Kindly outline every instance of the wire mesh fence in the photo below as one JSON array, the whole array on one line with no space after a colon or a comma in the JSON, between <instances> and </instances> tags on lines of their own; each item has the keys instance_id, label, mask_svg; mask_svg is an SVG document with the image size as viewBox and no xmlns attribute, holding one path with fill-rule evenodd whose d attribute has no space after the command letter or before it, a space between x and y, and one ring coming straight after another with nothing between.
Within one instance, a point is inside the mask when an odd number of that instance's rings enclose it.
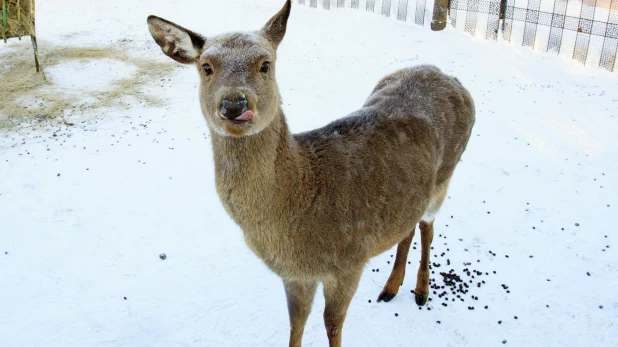
<instances>
[{"instance_id":1,"label":"wire mesh fence","mask_svg":"<svg viewBox=\"0 0 618 347\"><path fill-rule=\"evenodd\" d=\"M298 0L298 3L304 5L315 8L319 7L328 10L335 8L348 8L381 14L387 17L392 17L402 21L410 21L420 25L425 25L425 19L427 12L427 0Z\"/></svg>"},{"instance_id":2,"label":"wire mesh fence","mask_svg":"<svg viewBox=\"0 0 618 347\"><path fill-rule=\"evenodd\" d=\"M448 9L448 19L451 26L475 36L489 40L504 40L516 45L520 45L547 52L553 52L563 56L567 56L589 66L597 66L612 71L617 70L618 38L618 0L449 0ZM431 21L431 10L434 5L434 0L298 0L299 4L326 9L349 8L375 13L424 26Z\"/></svg>"}]
</instances>

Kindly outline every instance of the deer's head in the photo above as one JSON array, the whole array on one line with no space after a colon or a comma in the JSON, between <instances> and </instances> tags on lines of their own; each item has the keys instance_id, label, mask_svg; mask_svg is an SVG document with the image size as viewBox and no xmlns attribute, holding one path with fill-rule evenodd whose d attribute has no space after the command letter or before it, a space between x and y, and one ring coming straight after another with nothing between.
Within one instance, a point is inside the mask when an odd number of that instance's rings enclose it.
<instances>
[{"instance_id":1,"label":"deer's head","mask_svg":"<svg viewBox=\"0 0 618 347\"><path fill-rule=\"evenodd\" d=\"M266 128L276 116L280 103L280 96L275 76L276 51L285 34L287 22L291 8L291 1L287 0L283 8L267 22L260 31L245 33L229 33L209 38L203 36L164 19L154 16L149 16L147 21L151 35L167 56L181 63L196 65L200 78L200 101L203 114L210 128L220 135L237 137L256 134Z\"/></svg>"}]
</instances>

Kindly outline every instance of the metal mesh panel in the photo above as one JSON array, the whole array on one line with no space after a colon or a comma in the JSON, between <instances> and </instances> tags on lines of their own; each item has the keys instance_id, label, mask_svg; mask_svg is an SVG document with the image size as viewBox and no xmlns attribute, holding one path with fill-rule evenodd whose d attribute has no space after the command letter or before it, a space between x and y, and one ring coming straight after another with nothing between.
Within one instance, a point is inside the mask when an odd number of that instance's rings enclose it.
<instances>
[{"instance_id":1,"label":"metal mesh panel","mask_svg":"<svg viewBox=\"0 0 618 347\"><path fill-rule=\"evenodd\" d=\"M310 7L312 7L317 8L317 0L310 0Z\"/></svg>"},{"instance_id":2,"label":"metal mesh panel","mask_svg":"<svg viewBox=\"0 0 618 347\"><path fill-rule=\"evenodd\" d=\"M337 8L344 8L345 6L345 0L337 0Z\"/></svg>"},{"instance_id":3,"label":"metal mesh panel","mask_svg":"<svg viewBox=\"0 0 618 347\"><path fill-rule=\"evenodd\" d=\"M449 12L449 18L453 27L456 27L457 23L457 16L459 1L457 0L452 0L450 1Z\"/></svg>"},{"instance_id":4,"label":"metal mesh panel","mask_svg":"<svg viewBox=\"0 0 618 347\"><path fill-rule=\"evenodd\" d=\"M381 10L382 15L387 16L385 17L390 17L391 7L391 0L383 0L382 5L382 12Z\"/></svg>"},{"instance_id":5,"label":"metal mesh panel","mask_svg":"<svg viewBox=\"0 0 618 347\"><path fill-rule=\"evenodd\" d=\"M539 12L541 0L528 0L528 6L526 14L525 24L523 37L523 41L522 45L527 46L534 47L539 19Z\"/></svg>"},{"instance_id":6,"label":"metal mesh panel","mask_svg":"<svg viewBox=\"0 0 618 347\"><path fill-rule=\"evenodd\" d=\"M407 16L408 0L399 0L398 5L397 19L402 21L406 21L407 20Z\"/></svg>"},{"instance_id":7,"label":"metal mesh panel","mask_svg":"<svg viewBox=\"0 0 618 347\"><path fill-rule=\"evenodd\" d=\"M304 5L305 4L305 0L298 0L298 3Z\"/></svg>"},{"instance_id":8,"label":"metal mesh panel","mask_svg":"<svg viewBox=\"0 0 618 347\"><path fill-rule=\"evenodd\" d=\"M424 20L426 8L426 0L417 0L416 5L415 19L415 23L420 25L424 25Z\"/></svg>"},{"instance_id":9,"label":"metal mesh panel","mask_svg":"<svg viewBox=\"0 0 618 347\"><path fill-rule=\"evenodd\" d=\"M567 7L567 1L554 1L554 7L552 17L550 24L550 30L548 42L547 51L551 50L559 53L560 51L563 32Z\"/></svg>"},{"instance_id":10,"label":"metal mesh panel","mask_svg":"<svg viewBox=\"0 0 618 347\"><path fill-rule=\"evenodd\" d=\"M499 26L500 4L500 0L451 0L449 7L449 18L452 26L457 26L457 16L458 10L462 10L466 12L465 21L465 31L466 31L473 35L475 34L478 18L477 14L480 13L488 14L487 19L487 27L485 35L486 39L496 40Z\"/></svg>"},{"instance_id":11,"label":"metal mesh panel","mask_svg":"<svg viewBox=\"0 0 618 347\"><path fill-rule=\"evenodd\" d=\"M477 20L477 14L479 10L479 0L469 0L467 4L465 22L465 31L471 34L471 35L475 35Z\"/></svg>"},{"instance_id":12,"label":"metal mesh panel","mask_svg":"<svg viewBox=\"0 0 618 347\"><path fill-rule=\"evenodd\" d=\"M485 39L497 40L498 29L499 23L500 3L492 1L488 3L488 20L486 34Z\"/></svg>"},{"instance_id":13,"label":"metal mesh panel","mask_svg":"<svg viewBox=\"0 0 618 347\"><path fill-rule=\"evenodd\" d=\"M596 9L596 0L583 0L577 33L573 55L573 59L577 60L584 64L587 57L591 34L593 25L595 9Z\"/></svg>"},{"instance_id":14,"label":"metal mesh panel","mask_svg":"<svg viewBox=\"0 0 618 347\"><path fill-rule=\"evenodd\" d=\"M605 34L599 66L612 71L614 67L618 50L618 0L612 0L609 11L608 19L608 23Z\"/></svg>"},{"instance_id":15,"label":"metal mesh panel","mask_svg":"<svg viewBox=\"0 0 618 347\"><path fill-rule=\"evenodd\" d=\"M351 8L356 9L360 8L359 7L359 0L352 0L351 3Z\"/></svg>"},{"instance_id":16,"label":"metal mesh panel","mask_svg":"<svg viewBox=\"0 0 618 347\"><path fill-rule=\"evenodd\" d=\"M375 11L375 0L367 0L366 7L366 11L373 12Z\"/></svg>"},{"instance_id":17,"label":"metal mesh panel","mask_svg":"<svg viewBox=\"0 0 618 347\"><path fill-rule=\"evenodd\" d=\"M330 10L330 0L323 0L323 8L327 10Z\"/></svg>"}]
</instances>

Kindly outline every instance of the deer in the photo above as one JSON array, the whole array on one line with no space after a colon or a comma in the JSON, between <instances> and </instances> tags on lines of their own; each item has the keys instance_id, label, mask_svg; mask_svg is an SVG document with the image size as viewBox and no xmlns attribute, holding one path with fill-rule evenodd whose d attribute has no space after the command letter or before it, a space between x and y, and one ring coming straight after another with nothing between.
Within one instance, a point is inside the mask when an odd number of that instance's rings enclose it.
<instances>
[{"instance_id":1,"label":"deer","mask_svg":"<svg viewBox=\"0 0 618 347\"><path fill-rule=\"evenodd\" d=\"M289 0L259 31L231 32L207 37L151 14L147 19L149 32L164 54L180 63L194 65L199 75L199 100L202 113L211 135L216 191L226 212L242 231L246 245L282 280L287 302L290 326L289 347L299 347L319 282L322 286L325 303L323 318L330 347L341 347L344 320L368 260L398 245L393 270L376 301L387 302L395 297L404 279L407 258L417 223L420 229L422 250L414 292L416 304L423 306L428 299L430 250L434 232L434 220L445 198L451 177L468 143L475 120L475 108L471 95L457 78L444 74L434 65L419 65L398 70L381 78L361 108L320 128L291 135L282 107L282 100L275 76L278 47L284 38L292 4Z\"/></svg>"}]
</instances>

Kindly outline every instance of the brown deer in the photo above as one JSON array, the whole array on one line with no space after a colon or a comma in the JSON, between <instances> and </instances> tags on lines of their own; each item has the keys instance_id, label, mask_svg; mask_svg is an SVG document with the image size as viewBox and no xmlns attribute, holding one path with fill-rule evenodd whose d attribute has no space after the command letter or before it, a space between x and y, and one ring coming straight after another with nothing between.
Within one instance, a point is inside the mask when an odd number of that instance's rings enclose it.
<instances>
[{"instance_id":1,"label":"brown deer","mask_svg":"<svg viewBox=\"0 0 618 347\"><path fill-rule=\"evenodd\" d=\"M435 67L427 65L404 69L387 76L380 81L360 110L318 129L294 135L288 129L275 76L277 49L285 34L291 7L290 0L260 31L247 33L229 33L207 38L161 18L150 15L147 21L151 35L164 53L176 61L196 66L201 81L199 95L202 112L211 132L218 195L226 210L243 231L246 244L283 280L291 327L289 346L299 346L319 281L323 283L325 302L324 321L330 346L340 346L344 319L364 268L369 259L399 243L394 268L377 301L391 301L403 283L407 255L417 222L421 232L422 253L415 292L417 305L424 305L428 296L430 247L433 236L433 221L446 195L449 181L469 139L475 116L474 105L470 95L457 79L444 74Z\"/></svg>"}]
</instances>

